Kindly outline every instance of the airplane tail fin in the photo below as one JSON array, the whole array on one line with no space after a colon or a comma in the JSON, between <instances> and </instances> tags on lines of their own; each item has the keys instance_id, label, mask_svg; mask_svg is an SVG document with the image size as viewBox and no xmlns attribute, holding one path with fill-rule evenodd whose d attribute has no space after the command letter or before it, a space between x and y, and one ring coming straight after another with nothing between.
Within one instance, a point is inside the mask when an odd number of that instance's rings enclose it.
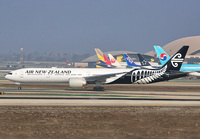
<instances>
[{"instance_id":1,"label":"airplane tail fin","mask_svg":"<svg viewBox=\"0 0 200 139\"><path fill-rule=\"evenodd\" d=\"M147 61L146 60L142 55L138 53L138 57L141 64L141 66L151 66L149 62Z\"/></svg>"},{"instance_id":2,"label":"airplane tail fin","mask_svg":"<svg viewBox=\"0 0 200 139\"><path fill-rule=\"evenodd\" d=\"M161 48L163 47L158 46L154 46L154 48L157 54L160 61L161 65L164 65L170 58L170 56Z\"/></svg>"},{"instance_id":3,"label":"airplane tail fin","mask_svg":"<svg viewBox=\"0 0 200 139\"><path fill-rule=\"evenodd\" d=\"M127 66L132 67L141 67L141 65L139 65L135 64L133 60L126 54L123 54L124 57L126 61L127 65Z\"/></svg>"},{"instance_id":4,"label":"airplane tail fin","mask_svg":"<svg viewBox=\"0 0 200 139\"><path fill-rule=\"evenodd\" d=\"M166 71L171 71L171 70L175 71L179 71L181 67L184 60L186 54L188 50L189 46L184 46L176 53L164 64L162 68L166 67L167 68Z\"/></svg>"},{"instance_id":5,"label":"airplane tail fin","mask_svg":"<svg viewBox=\"0 0 200 139\"><path fill-rule=\"evenodd\" d=\"M104 62L109 65L111 65L111 62L110 61L100 49L96 48L95 47L95 51L99 59L100 60Z\"/></svg>"},{"instance_id":6,"label":"airplane tail fin","mask_svg":"<svg viewBox=\"0 0 200 139\"><path fill-rule=\"evenodd\" d=\"M110 54L108 54L109 60L110 58L111 65L116 67L121 68L122 67L120 63Z\"/></svg>"}]
</instances>

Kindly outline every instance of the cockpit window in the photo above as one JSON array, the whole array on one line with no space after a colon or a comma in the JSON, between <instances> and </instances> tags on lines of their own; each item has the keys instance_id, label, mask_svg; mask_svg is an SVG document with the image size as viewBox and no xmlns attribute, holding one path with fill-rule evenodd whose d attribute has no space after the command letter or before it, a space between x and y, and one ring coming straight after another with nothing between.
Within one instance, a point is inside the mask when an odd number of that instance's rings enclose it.
<instances>
[{"instance_id":1,"label":"cockpit window","mask_svg":"<svg viewBox=\"0 0 200 139\"><path fill-rule=\"evenodd\" d=\"M11 71L9 74L8 72L8 75L12 75Z\"/></svg>"}]
</instances>

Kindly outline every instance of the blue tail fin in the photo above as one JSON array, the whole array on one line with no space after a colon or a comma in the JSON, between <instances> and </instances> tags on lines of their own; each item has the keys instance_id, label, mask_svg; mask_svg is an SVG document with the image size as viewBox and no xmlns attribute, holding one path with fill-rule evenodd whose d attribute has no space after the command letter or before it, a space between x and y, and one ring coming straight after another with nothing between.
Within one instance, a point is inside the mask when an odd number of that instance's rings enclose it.
<instances>
[{"instance_id":1,"label":"blue tail fin","mask_svg":"<svg viewBox=\"0 0 200 139\"><path fill-rule=\"evenodd\" d=\"M133 60L126 54L123 54L127 64L127 66L132 67L141 67L141 65L139 65L135 64Z\"/></svg>"},{"instance_id":2,"label":"blue tail fin","mask_svg":"<svg viewBox=\"0 0 200 139\"><path fill-rule=\"evenodd\" d=\"M170 58L170 56L159 46L154 46L154 48L157 54L160 61L161 65L164 65Z\"/></svg>"}]
</instances>

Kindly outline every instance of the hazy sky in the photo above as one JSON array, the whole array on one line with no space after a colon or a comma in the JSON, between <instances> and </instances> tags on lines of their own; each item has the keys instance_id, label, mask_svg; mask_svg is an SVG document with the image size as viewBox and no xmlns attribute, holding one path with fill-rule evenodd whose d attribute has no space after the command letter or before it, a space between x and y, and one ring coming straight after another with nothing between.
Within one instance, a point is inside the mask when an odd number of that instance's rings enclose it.
<instances>
[{"instance_id":1,"label":"hazy sky","mask_svg":"<svg viewBox=\"0 0 200 139\"><path fill-rule=\"evenodd\" d=\"M0 53L4 52L8 53L9 51L18 52L22 46L25 52L35 52L39 51L43 52L80 53L87 53L94 54L94 48L99 48L104 52L109 51L124 50L144 53L153 50L153 45L159 45L163 46L170 42L180 38L200 35L200 0L120 0L0 0Z\"/></svg>"}]
</instances>

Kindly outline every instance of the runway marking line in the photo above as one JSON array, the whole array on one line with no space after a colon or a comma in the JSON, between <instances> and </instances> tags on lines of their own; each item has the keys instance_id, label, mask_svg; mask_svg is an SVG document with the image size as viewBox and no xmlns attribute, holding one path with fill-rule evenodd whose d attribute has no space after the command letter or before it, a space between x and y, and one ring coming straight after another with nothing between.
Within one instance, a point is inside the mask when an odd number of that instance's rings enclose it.
<instances>
[{"instance_id":1,"label":"runway marking line","mask_svg":"<svg viewBox=\"0 0 200 139\"><path fill-rule=\"evenodd\" d=\"M40 93L29 93L31 94L27 93L4 93L4 97L6 95L29 95L27 96L34 95L38 95L42 96L40 95L48 96L46 95L53 96L91 96L106 97L127 97L142 98L140 97L144 98L148 98L150 96L133 96L119 95L105 95L91 94L54 94Z\"/></svg>"},{"instance_id":2,"label":"runway marking line","mask_svg":"<svg viewBox=\"0 0 200 139\"><path fill-rule=\"evenodd\" d=\"M157 106L164 105L168 105L170 103L158 103L156 104L148 104L148 106Z\"/></svg>"}]
</instances>

